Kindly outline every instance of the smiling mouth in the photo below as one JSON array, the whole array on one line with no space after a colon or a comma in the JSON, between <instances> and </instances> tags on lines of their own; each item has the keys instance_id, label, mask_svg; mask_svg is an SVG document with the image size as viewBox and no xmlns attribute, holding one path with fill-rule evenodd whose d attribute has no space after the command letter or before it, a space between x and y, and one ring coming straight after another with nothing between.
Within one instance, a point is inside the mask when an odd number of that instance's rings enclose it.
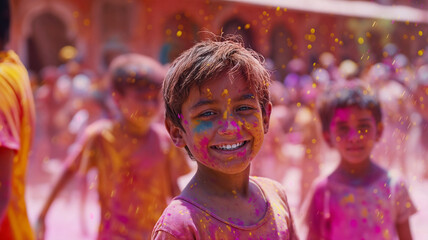
<instances>
[{"instance_id":1,"label":"smiling mouth","mask_svg":"<svg viewBox=\"0 0 428 240\"><path fill-rule=\"evenodd\" d=\"M210 147L217 150L228 151L233 151L241 148L249 142L250 141L244 141L240 142L231 144L225 144L213 146Z\"/></svg>"}]
</instances>

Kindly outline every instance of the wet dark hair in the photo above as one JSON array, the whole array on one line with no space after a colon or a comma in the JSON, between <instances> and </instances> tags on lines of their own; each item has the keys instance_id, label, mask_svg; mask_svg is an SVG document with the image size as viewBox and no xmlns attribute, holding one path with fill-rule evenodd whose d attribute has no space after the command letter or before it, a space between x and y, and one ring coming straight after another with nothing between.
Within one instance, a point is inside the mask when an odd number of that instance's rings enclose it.
<instances>
[{"instance_id":1,"label":"wet dark hair","mask_svg":"<svg viewBox=\"0 0 428 240\"><path fill-rule=\"evenodd\" d=\"M376 93L371 89L369 85L359 80L354 80L341 84L337 84L332 86L323 93L318 100L317 104L317 108L321 123L323 132L329 132L331 122L333 115L337 109L353 107L357 107L361 109L367 109L372 113L377 125L382 124L382 114L380 101Z\"/></svg>"},{"instance_id":2,"label":"wet dark hair","mask_svg":"<svg viewBox=\"0 0 428 240\"><path fill-rule=\"evenodd\" d=\"M126 90L131 88L138 89L161 89L163 79L165 75L165 68L157 61L149 57L137 54L124 54L115 58L110 65L108 73L108 77L111 83L112 89L122 95L124 95Z\"/></svg>"},{"instance_id":3,"label":"wet dark hair","mask_svg":"<svg viewBox=\"0 0 428 240\"><path fill-rule=\"evenodd\" d=\"M4 45L9 41L10 21L10 7L9 0L0 0L0 44Z\"/></svg>"},{"instance_id":4,"label":"wet dark hair","mask_svg":"<svg viewBox=\"0 0 428 240\"><path fill-rule=\"evenodd\" d=\"M270 75L264 66L264 59L261 55L250 49L245 48L243 42L238 38L229 37L225 38L219 37L211 37L210 39L197 43L191 48L181 54L171 65L163 83L163 94L166 111L166 120L170 120L174 125L184 130L181 121L180 116L182 112L182 106L188 97L192 87L196 86L200 88L209 81L227 74L237 74L243 77L252 91L256 94L265 115L265 106L269 103L270 99L269 93Z\"/></svg>"}]
</instances>

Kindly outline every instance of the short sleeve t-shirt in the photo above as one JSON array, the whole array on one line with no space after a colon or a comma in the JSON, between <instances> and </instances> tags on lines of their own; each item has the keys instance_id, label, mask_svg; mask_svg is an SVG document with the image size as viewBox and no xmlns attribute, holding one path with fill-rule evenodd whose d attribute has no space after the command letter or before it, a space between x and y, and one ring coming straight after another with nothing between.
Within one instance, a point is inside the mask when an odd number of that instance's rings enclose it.
<instances>
[{"instance_id":1,"label":"short sleeve t-shirt","mask_svg":"<svg viewBox=\"0 0 428 240\"><path fill-rule=\"evenodd\" d=\"M152 239L161 239L157 236L160 231L165 232L177 239L196 239L200 240L207 239L272 239L281 239L285 240L290 239L297 239L294 229L293 219L290 211L285 193L279 183L265 178L251 177L250 180L257 184L262 191L267 202L265 215L260 221L253 225L247 226L241 226L222 219L200 204L183 197L178 197L173 200L163 213L153 230Z\"/></svg>"},{"instance_id":2,"label":"short sleeve t-shirt","mask_svg":"<svg viewBox=\"0 0 428 240\"><path fill-rule=\"evenodd\" d=\"M175 180L172 176L179 176L187 173L190 169L185 159L177 157L178 149L171 143L164 127L157 124L152 124L146 137L142 140L127 134L121 130L119 122L112 120L99 120L88 127L76 145L75 154L82 154L73 162L68 163L77 168L83 173L92 168L97 168L98 192L101 209L101 218L98 239L148 239L155 224L167 205L169 200L173 198L172 185Z\"/></svg>"},{"instance_id":3,"label":"short sleeve t-shirt","mask_svg":"<svg viewBox=\"0 0 428 240\"><path fill-rule=\"evenodd\" d=\"M6 216L0 226L0 235L2 239L33 239L33 235L27 215L25 199L25 183L26 169L33 135L35 114L33 97L27 71L20 61L18 56L12 51L0 52L0 147L2 147L14 150L16 154L13 160L11 199L7 209Z\"/></svg>"},{"instance_id":4,"label":"short sleeve t-shirt","mask_svg":"<svg viewBox=\"0 0 428 240\"><path fill-rule=\"evenodd\" d=\"M396 224L406 221L416 210L403 180L386 172L368 186L362 187L357 187L349 186L339 182L334 181L328 178L318 181L314 186L310 200L309 205L305 214L305 220L309 226L315 227L319 226L319 233L323 238L328 240L345 239L353 240L368 239L374 240L387 239L398 239L396 228Z\"/></svg>"}]
</instances>

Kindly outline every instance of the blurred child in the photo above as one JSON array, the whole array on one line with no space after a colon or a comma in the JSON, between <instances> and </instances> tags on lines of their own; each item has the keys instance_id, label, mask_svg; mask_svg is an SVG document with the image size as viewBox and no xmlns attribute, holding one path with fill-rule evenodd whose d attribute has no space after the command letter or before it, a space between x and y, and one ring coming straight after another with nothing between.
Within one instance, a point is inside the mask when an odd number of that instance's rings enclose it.
<instances>
[{"instance_id":1,"label":"blurred child","mask_svg":"<svg viewBox=\"0 0 428 240\"><path fill-rule=\"evenodd\" d=\"M28 159L33 135L35 119L33 95L27 71L17 55L12 50L6 51L6 45L9 39L10 15L9 0L0 0L0 238L9 240L20 239L31 240L34 236L28 219L25 198L25 182Z\"/></svg>"},{"instance_id":2,"label":"blurred child","mask_svg":"<svg viewBox=\"0 0 428 240\"><path fill-rule=\"evenodd\" d=\"M409 223L409 217L417 211L411 200L407 189L402 180L375 164L371 156L372 149L381 136L383 130L381 109L379 100L369 87L364 86L362 82L356 80L344 84L340 84L326 93L320 101L319 110L324 138L329 145L337 150L341 157L338 167L326 178L319 181L314 185L308 199L304 218L309 230L307 239L402 239L412 239Z\"/></svg>"},{"instance_id":3,"label":"blurred child","mask_svg":"<svg viewBox=\"0 0 428 240\"><path fill-rule=\"evenodd\" d=\"M148 239L155 223L171 198L179 193L177 178L189 171L185 157L171 144L164 126L152 122L159 109L159 93L164 75L164 68L157 62L149 58L135 54L128 54L117 57L112 63L109 70L109 78L112 84L113 91L112 95L119 109L119 116L113 120L100 120L88 126L66 161L68 165L49 196L38 218L38 238L43 239L45 224L45 217L52 203L59 193L78 171L86 172L91 168L96 168L98 172L98 190L101 214L98 239Z\"/></svg>"},{"instance_id":4,"label":"blurred child","mask_svg":"<svg viewBox=\"0 0 428 240\"><path fill-rule=\"evenodd\" d=\"M271 107L268 87L270 79L269 74L263 66L261 57L251 50L243 48L243 44L229 40L219 41L207 40L197 44L176 59L167 74L163 87L163 93L166 106L166 126L175 145L186 149L191 157L197 162L197 171L181 194L172 201L158 221L152 235L153 239L296 239L293 223L285 192L279 183L265 178L249 177L251 161L260 149L265 134L268 130Z\"/></svg>"}]
</instances>

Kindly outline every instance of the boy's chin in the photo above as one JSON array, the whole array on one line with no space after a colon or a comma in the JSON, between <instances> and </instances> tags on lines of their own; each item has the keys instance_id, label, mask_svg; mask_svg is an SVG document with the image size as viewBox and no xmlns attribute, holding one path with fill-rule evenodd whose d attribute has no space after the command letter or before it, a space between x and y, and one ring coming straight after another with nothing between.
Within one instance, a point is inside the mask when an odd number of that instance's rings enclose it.
<instances>
[{"instance_id":1,"label":"boy's chin","mask_svg":"<svg viewBox=\"0 0 428 240\"><path fill-rule=\"evenodd\" d=\"M154 117L139 117L137 118L132 118L128 119L128 123L129 123L134 127L132 128L137 128L142 130L146 129L150 128L149 127L152 123L154 119Z\"/></svg>"}]
</instances>

